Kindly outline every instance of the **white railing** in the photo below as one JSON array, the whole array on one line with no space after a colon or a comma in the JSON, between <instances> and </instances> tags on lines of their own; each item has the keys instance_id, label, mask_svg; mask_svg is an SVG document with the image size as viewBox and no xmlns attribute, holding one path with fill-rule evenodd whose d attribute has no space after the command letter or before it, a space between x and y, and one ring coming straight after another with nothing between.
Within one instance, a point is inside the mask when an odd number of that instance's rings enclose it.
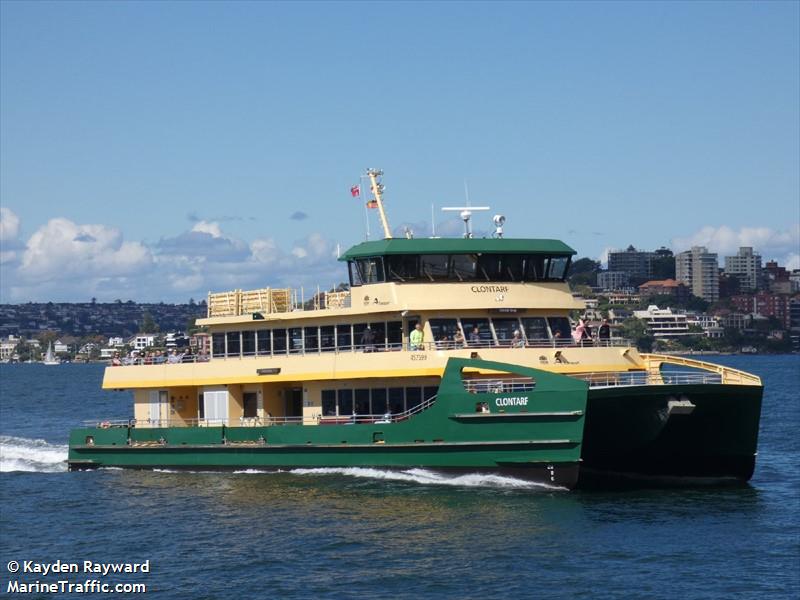
<instances>
[{"instance_id":1,"label":"white railing","mask_svg":"<svg viewBox=\"0 0 800 600\"><path fill-rule=\"evenodd\" d=\"M84 426L104 429L124 427L160 428L177 427L260 427L282 425L382 424L403 421L430 408L434 403L437 396L435 395L418 405L399 413L367 414L356 414L344 416L325 416L318 414L311 416L276 416L268 415L264 417L241 417L237 419L174 418L170 419L111 419L99 421L95 420L83 421Z\"/></svg>"},{"instance_id":2,"label":"white railing","mask_svg":"<svg viewBox=\"0 0 800 600\"><path fill-rule=\"evenodd\" d=\"M687 371L678 371L654 373L643 371L626 371L624 372L602 372L572 375L574 377L588 382L591 388L636 386L667 385L722 384L722 378L720 373Z\"/></svg>"},{"instance_id":3,"label":"white railing","mask_svg":"<svg viewBox=\"0 0 800 600\"><path fill-rule=\"evenodd\" d=\"M512 378L492 379L468 379L462 380L465 391L472 394L483 393L492 393L496 394L503 393L532 391L535 386L535 381L529 377L510 377Z\"/></svg>"}]
</instances>

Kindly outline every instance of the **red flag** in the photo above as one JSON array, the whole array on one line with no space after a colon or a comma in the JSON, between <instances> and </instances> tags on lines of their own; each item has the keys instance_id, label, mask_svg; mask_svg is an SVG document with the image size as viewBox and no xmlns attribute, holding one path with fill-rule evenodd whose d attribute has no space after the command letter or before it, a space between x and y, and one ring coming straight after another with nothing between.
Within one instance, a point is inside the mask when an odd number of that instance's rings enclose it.
<instances>
[{"instance_id":1,"label":"red flag","mask_svg":"<svg viewBox=\"0 0 800 600\"><path fill-rule=\"evenodd\" d=\"M360 187L359 185L355 185L350 188L350 189L352 197L356 197L360 196Z\"/></svg>"},{"instance_id":2,"label":"red flag","mask_svg":"<svg viewBox=\"0 0 800 600\"><path fill-rule=\"evenodd\" d=\"M371 200L366 203L367 208L373 209L378 208L378 205L377 200Z\"/></svg>"}]
</instances>

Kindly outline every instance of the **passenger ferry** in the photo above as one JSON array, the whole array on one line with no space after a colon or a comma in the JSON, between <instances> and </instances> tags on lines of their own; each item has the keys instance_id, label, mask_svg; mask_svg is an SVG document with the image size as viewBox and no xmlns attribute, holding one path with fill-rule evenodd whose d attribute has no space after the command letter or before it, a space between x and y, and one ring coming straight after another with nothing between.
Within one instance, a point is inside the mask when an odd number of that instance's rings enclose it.
<instances>
[{"instance_id":1,"label":"passenger ferry","mask_svg":"<svg viewBox=\"0 0 800 600\"><path fill-rule=\"evenodd\" d=\"M350 289L317 295L311 306L300 301L295 290L270 288L209 294L207 317L197 321L212 334L211 355L193 357L192 362L108 366L102 388L133 391L133 417L122 421L100 419L70 432L69 469L101 467L217 469L227 468L362 467L503 472L566 488L625 479L748 481L754 470L762 393L760 378L744 372L691 359L641 353L626 340L615 337L575 342L569 318L585 305L571 293L566 280L574 250L559 240L504 238L500 218L493 238L474 238L469 228L469 209L464 212L466 231L464 238L393 238L384 210L380 170L368 170L373 205L378 209L385 239L359 243L339 258L347 267Z\"/></svg>"}]
</instances>

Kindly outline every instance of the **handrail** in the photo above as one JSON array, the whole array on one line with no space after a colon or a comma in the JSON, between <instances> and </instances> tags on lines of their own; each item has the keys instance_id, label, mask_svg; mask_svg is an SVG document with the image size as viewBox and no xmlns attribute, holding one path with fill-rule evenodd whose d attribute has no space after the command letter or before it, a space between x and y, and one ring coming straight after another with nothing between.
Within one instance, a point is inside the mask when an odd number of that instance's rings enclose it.
<instances>
[{"instance_id":1,"label":"handrail","mask_svg":"<svg viewBox=\"0 0 800 600\"><path fill-rule=\"evenodd\" d=\"M466 392L474 394L479 393L503 393L532 391L536 386L534 378L518 376L514 377L483 379L478 378L472 379L461 379Z\"/></svg>"},{"instance_id":2,"label":"handrail","mask_svg":"<svg viewBox=\"0 0 800 600\"><path fill-rule=\"evenodd\" d=\"M572 377L586 381L591 388L642 386L665 385L718 385L723 383L722 374L711 372L701 373L694 371L679 371L655 373L648 371L620 371L618 372L596 372L571 375Z\"/></svg>"},{"instance_id":3,"label":"handrail","mask_svg":"<svg viewBox=\"0 0 800 600\"><path fill-rule=\"evenodd\" d=\"M169 365L174 364L197 363L224 360L238 360L252 358L267 358L303 355L339 354L349 352L377 353L402 351L423 352L448 350L550 348L556 349L594 347L630 347L630 341L624 338L612 338L608 340L588 340L577 343L570 339L540 339L530 340L519 346L512 346L511 340L502 340L496 343L489 340L477 342L457 342L450 340L434 342L424 342L420 345L394 343L388 344L355 344L333 347L322 347L315 349L291 349L278 353L264 353L250 352L227 356L212 356L205 354L165 355L146 357L111 359L109 366Z\"/></svg>"},{"instance_id":4,"label":"handrail","mask_svg":"<svg viewBox=\"0 0 800 600\"><path fill-rule=\"evenodd\" d=\"M649 371L661 371L662 376L666 374L660 369L663 364L669 364L705 370L719 374L721 378L721 383L737 385L761 385L761 378L752 374L725 366L698 360L684 357L650 353L640 355L646 366Z\"/></svg>"},{"instance_id":5,"label":"handrail","mask_svg":"<svg viewBox=\"0 0 800 600\"><path fill-rule=\"evenodd\" d=\"M311 416L276 416L268 415L264 417L242 417L238 419L210 419L200 418L146 419L138 420L134 418L127 419L89 420L82 421L84 426L104 429L124 427L129 428L141 427L149 428L186 427L258 427L280 425L310 425L388 423L403 421L430 408L435 402L438 395L434 395L421 403L400 413L366 414L341 415L337 416L325 416L318 414Z\"/></svg>"}]
</instances>

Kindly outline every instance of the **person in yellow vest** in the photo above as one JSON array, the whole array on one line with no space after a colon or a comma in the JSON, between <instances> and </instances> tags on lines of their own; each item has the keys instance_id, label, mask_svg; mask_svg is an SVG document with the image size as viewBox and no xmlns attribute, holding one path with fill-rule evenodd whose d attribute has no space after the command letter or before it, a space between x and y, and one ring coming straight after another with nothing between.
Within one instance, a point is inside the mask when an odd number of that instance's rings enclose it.
<instances>
[{"instance_id":1,"label":"person in yellow vest","mask_svg":"<svg viewBox=\"0 0 800 600\"><path fill-rule=\"evenodd\" d=\"M417 323L414 330L411 333L409 337L410 347L412 351L424 349L424 335L422 325L421 323Z\"/></svg>"}]
</instances>

